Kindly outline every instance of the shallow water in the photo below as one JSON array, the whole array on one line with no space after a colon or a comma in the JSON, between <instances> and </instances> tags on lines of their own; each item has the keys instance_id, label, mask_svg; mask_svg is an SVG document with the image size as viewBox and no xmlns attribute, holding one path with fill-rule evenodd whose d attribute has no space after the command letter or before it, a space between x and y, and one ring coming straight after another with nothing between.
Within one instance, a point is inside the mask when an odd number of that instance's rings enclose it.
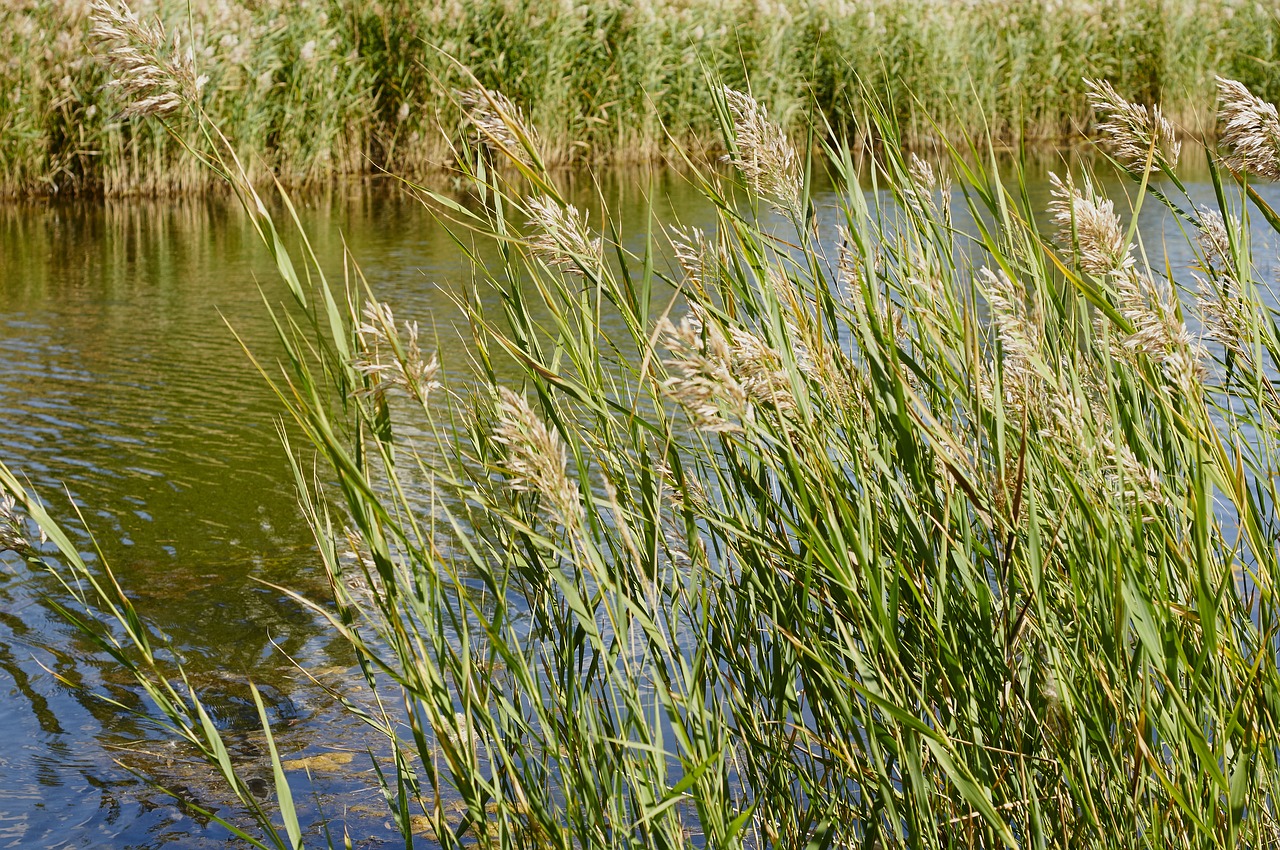
<instances>
[{"instance_id":1,"label":"shallow water","mask_svg":"<svg viewBox=\"0 0 1280 850\"><path fill-rule=\"evenodd\" d=\"M307 611L262 582L280 582L322 599L325 591L309 529L301 519L277 427L278 406L230 329L266 364L277 354L263 302L286 298L247 220L228 198L0 206L0 459L30 480L62 517L70 516L67 497L80 507L104 554L141 611L186 657L243 760L259 755L249 732L257 720L241 684L247 674L262 684L273 710L286 759L362 741L358 732L284 656L323 672L328 684L355 689L350 657ZM129 700L128 682L54 613L47 599L60 597L56 583L10 556L0 556L0 847L226 847L229 833L131 776L126 767L149 771L197 796L208 775L182 762L165 735L58 681L55 675ZM466 369L465 331L452 299L472 277L456 245L420 205L392 188L353 184L311 197L299 211L325 267L338 274L344 236L379 296L435 333L447 371ZM648 193L661 221L705 225L714 219L708 206L678 173L626 173L611 176L602 187L611 215L639 240ZM353 768L316 786L331 810L374 811L379 804L372 779ZM1150 252L1167 253L1181 276L1191 259L1166 210L1149 200L1139 225ZM373 847L393 834L376 817L365 817L356 844ZM1278 256L1273 238L1255 246L1265 280L1275 279L1268 258ZM820 231L834 238L833 195L825 193ZM1043 172L1033 174L1029 192L1038 207L1048 200ZM1192 189L1206 203L1213 193L1203 178ZM591 207L589 181L578 185L583 205Z\"/></svg>"}]
</instances>

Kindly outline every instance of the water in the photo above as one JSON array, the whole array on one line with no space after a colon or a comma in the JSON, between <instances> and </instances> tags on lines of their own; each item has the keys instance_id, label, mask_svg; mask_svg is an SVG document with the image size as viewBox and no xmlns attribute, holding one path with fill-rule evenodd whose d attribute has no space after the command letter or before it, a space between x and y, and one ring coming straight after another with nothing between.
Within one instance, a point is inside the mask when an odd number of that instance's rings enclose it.
<instances>
[{"instance_id":1,"label":"water","mask_svg":"<svg viewBox=\"0 0 1280 850\"><path fill-rule=\"evenodd\" d=\"M0 459L30 479L64 518L73 500L138 608L184 655L244 763L260 756L249 732L257 721L241 683L250 674L268 696L286 759L360 744L362 735L284 656L296 659L334 686L356 689L349 653L306 610L263 583L282 583L320 599L327 593L277 433L278 405L229 328L269 367L277 351L262 299L280 303L286 297L247 221L231 199L28 204L0 208ZM200 798L209 776L181 759L166 735L59 681L58 677L128 701L136 698L125 679L55 613L48 600L61 595L52 579L7 555L0 558L0 847L224 847L229 833L135 778L126 768L143 770ZM325 267L337 274L343 235L381 298L435 332L447 372L466 370L465 327L452 299L471 278L470 268L444 229L416 202L389 188L353 185L310 198L300 212ZM706 226L713 212L678 173L613 174L603 187L613 217L639 235L648 193L662 221ZM316 785L331 811L373 812L380 806L372 779L354 766ZM1167 244L1180 275L1191 259L1167 212L1149 200L1139 225L1151 252ZM357 846L375 846L393 833L372 815L358 819ZM834 234L833 195L821 195L823 236ZM1032 197L1042 208L1049 193L1042 173L1032 178ZM1277 256L1274 239L1255 246L1259 257ZM1213 196L1202 175L1193 191L1207 203ZM591 184L578 185L580 204L590 207Z\"/></svg>"}]
</instances>

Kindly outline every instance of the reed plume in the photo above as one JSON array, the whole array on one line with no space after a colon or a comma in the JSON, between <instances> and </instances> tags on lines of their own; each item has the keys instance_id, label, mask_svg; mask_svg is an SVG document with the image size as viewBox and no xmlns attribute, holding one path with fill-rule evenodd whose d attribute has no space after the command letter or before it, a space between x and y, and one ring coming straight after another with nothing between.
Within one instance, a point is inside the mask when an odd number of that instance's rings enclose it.
<instances>
[{"instance_id":1,"label":"reed plume","mask_svg":"<svg viewBox=\"0 0 1280 850\"><path fill-rule=\"evenodd\" d=\"M208 77L197 74L190 45L184 48L176 31L169 39L160 20L143 21L124 3L113 4L107 0L94 0L91 7L91 37L99 47L106 50L106 62L114 76L108 85L119 90L128 101L121 114L128 117L165 116L187 105L198 104Z\"/></svg>"},{"instance_id":2,"label":"reed plume","mask_svg":"<svg viewBox=\"0 0 1280 850\"><path fill-rule=\"evenodd\" d=\"M723 90L726 103L733 117L735 133L733 152L725 157L739 169L751 190L756 194L774 199L785 209L796 209L800 202L803 186L799 156L780 126L769 119L767 110L751 96L725 86Z\"/></svg>"},{"instance_id":3,"label":"reed plume","mask_svg":"<svg viewBox=\"0 0 1280 850\"><path fill-rule=\"evenodd\" d=\"M527 122L521 109L502 93L481 86L455 93L467 120L476 133L474 141L487 148L501 153L529 166L535 164L529 150L540 150L541 144L535 128Z\"/></svg>"},{"instance_id":4,"label":"reed plume","mask_svg":"<svg viewBox=\"0 0 1280 850\"><path fill-rule=\"evenodd\" d=\"M355 327L360 346L352 367L369 379L369 386L360 393L381 399L392 389L399 389L409 394L425 405L431 392L441 387L438 374L440 367L438 357L433 353L429 358L424 356L419 343L419 328L417 322L403 322L404 336L398 331L391 308L387 304L371 301L364 306L363 322Z\"/></svg>"},{"instance_id":5,"label":"reed plume","mask_svg":"<svg viewBox=\"0 0 1280 850\"><path fill-rule=\"evenodd\" d=\"M1083 191L1077 189L1070 175L1064 180L1051 173L1052 197L1049 207L1053 219L1059 228L1059 241L1066 246L1078 246L1080 266L1087 272L1099 276L1126 271L1134 266L1135 261L1127 246L1113 202L1097 195L1090 180L1086 177Z\"/></svg>"},{"instance_id":6,"label":"reed plume","mask_svg":"<svg viewBox=\"0 0 1280 850\"><path fill-rule=\"evenodd\" d=\"M1143 106L1127 101L1118 94L1110 82L1085 79L1089 101L1100 119L1096 130L1106 139L1117 159L1130 168L1146 168L1150 156L1152 172L1173 169L1178 162L1181 146L1173 126L1164 116L1159 105Z\"/></svg>"},{"instance_id":7,"label":"reed plume","mask_svg":"<svg viewBox=\"0 0 1280 850\"><path fill-rule=\"evenodd\" d=\"M1235 263L1233 259L1227 223L1219 211L1202 206L1198 211L1198 224L1197 243L1204 257L1207 269L1217 269L1234 275ZM1229 220L1232 232L1240 233L1240 222L1233 215Z\"/></svg>"},{"instance_id":8,"label":"reed plume","mask_svg":"<svg viewBox=\"0 0 1280 850\"><path fill-rule=\"evenodd\" d=\"M1003 354L1002 371L1005 405L1019 414L1032 402L1037 394L1037 389L1042 331L1040 318L1029 313L1023 296L1003 270L995 271L983 266L978 272L978 286L989 304L991 321L997 332Z\"/></svg>"},{"instance_id":9,"label":"reed plume","mask_svg":"<svg viewBox=\"0 0 1280 850\"><path fill-rule=\"evenodd\" d=\"M598 269L601 261L602 240L592 236L583 213L571 204L563 204L548 196L537 196L526 199L530 224L536 229L528 244L535 255L542 259L548 266L568 273L581 274Z\"/></svg>"},{"instance_id":10,"label":"reed plume","mask_svg":"<svg viewBox=\"0 0 1280 850\"><path fill-rule=\"evenodd\" d=\"M498 387L497 392L498 419L492 434L494 442L505 448L502 468L513 490L537 495L543 500L549 516L569 529L579 527L582 510L578 485L568 474L566 448L558 433L550 428L533 410L524 397L505 387Z\"/></svg>"},{"instance_id":11,"label":"reed plume","mask_svg":"<svg viewBox=\"0 0 1280 850\"><path fill-rule=\"evenodd\" d=\"M1140 273L1131 269L1116 277L1116 305L1119 312L1133 327L1133 332L1125 337L1123 344L1127 351L1144 354L1162 367L1167 378L1184 393L1192 394L1205 373L1200 363L1203 355L1200 343L1188 330L1180 317L1180 301L1170 282L1163 278L1157 279L1149 273Z\"/></svg>"},{"instance_id":12,"label":"reed plume","mask_svg":"<svg viewBox=\"0 0 1280 850\"><path fill-rule=\"evenodd\" d=\"M1206 338L1214 340L1241 361L1251 362L1249 344L1253 337L1251 307L1241 294L1239 285L1234 276L1224 275L1212 282L1199 275L1194 275L1198 288L1196 303Z\"/></svg>"},{"instance_id":13,"label":"reed plume","mask_svg":"<svg viewBox=\"0 0 1280 850\"><path fill-rule=\"evenodd\" d=\"M678 326L664 319L659 334L673 356L665 362L672 375L664 384L665 389L685 410L696 428L709 432L730 432L744 430L739 423L747 420L756 408L773 409L784 413L795 409L795 400L788 375L783 368L780 355L756 335L742 328L732 327L727 335L716 321L708 318L701 308L691 304L691 309Z\"/></svg>"},{"instance_id":14,"label":"reed plume","mask_svg":"<svg viewBox=\"0 0 1280 850\"><path fill-rule=\"evenodd\" d=\"M684 275L684 281L696 291L703 291L712 278L717 272L718 260L715 249L701 229L694 227L682 228L674 226L669 228L670 241L675 259Z\"/></svg>"},{"instance_id":15,"label":"reed plume","mask_svg":"<svg viewBox=\"0 0 1280 850\"><path fill-rule=\"evenodd\" d=\"M11 493L0 491L0 553L11 551L25 557L33 557L37 555L36 550L24 535L23 521L17 510L17 502ZM48 542L44 530L42 526L38 530L41 543Z\"/></svg>"},{"instance_id":16,"label":"reed plume","mask_svg":"<svg viewBox=\"0 0 1280 850\"><path fill-rule=\"evenodd\" d=\"M1280 180L1280 117L1275 106L1255 96L1239 81L1218 77L1219 118L1224 128L1218 140L1231 151L1225 159L1229 167L1238 173L1250 172L1270 180Z\"/></svg>"}]
</instances>

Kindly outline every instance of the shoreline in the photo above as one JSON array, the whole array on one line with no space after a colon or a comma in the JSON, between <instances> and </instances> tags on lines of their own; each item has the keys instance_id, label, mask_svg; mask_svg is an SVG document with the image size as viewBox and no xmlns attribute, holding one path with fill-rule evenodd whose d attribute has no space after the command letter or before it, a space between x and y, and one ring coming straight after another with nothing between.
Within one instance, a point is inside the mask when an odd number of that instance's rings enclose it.
<instances>
[{"instance_id":1,"label":"shoreline","mask_svg":"<svg viewBox=\"0 0 1280 850\"><path fill-rule=\"evenodd\" d=\"M621 4L600 0L553 6L516 0L457 0L425 9L407 2L198 2L154 0L133 3L144 21L158 14L207 79L203 106L235 143L254 179L276 178L293 187L385 170L412 178L438 173L464 128L455 93L477 82L508 95L543 136L549 166L660 162L682 144L706 152L723 145L706 87L708 75L753 93L798 141L807 137L807 115L818 116L818 135L857 138L877 110L888 112L903 144L924 149L935 139L993 138L1012 147L1057 145L1093 128L1083 78L1106 78L1128 99L1159 104L1183 133L1202 138L1214 134L1215 74L1238 78L1264 98L1280 98L1280 82L1268 70L1280 60L1280 21L1264 9L1217 0L906 0L739 2L732 0L682 0ZM199 194L216 183L159 124L118 117L123 106L90 48L87 1L25 2L0 10L0 124L0 197ZM174 126L197 150L202 146L180 120Z\"/></svg>"}]
</instances>

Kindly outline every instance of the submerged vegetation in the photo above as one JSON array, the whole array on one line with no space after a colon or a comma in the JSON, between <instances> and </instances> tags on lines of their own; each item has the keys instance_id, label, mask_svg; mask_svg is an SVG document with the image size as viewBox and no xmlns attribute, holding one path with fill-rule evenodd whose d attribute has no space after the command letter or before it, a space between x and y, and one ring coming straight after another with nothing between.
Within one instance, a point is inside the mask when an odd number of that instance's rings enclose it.
<instances>
[{"instance_id":1,"label":"submerged vegetation","mask_svg":"<svg viewBox=\"0 0 1280 850\"><path fill-rule=\"evenodd\" d=\"M1196 261L1190 293L1086 173L1061 175L1044 233L1016 175L1000 175L983 149L949 147L946 171L906 153L892 115L870 114L882 142L874 158L856 155L839 132L814 133L841 190L834 236L809 198L806 158L754 98L709 76L702 88L737 177L689 167L718 214L713 229L647 227L641 249L627 250L617 227L565 202L538 136L506 97L473 86L452 158L471 195L465 203L412 186L467 246L492 239L502 261L477 267L465 297L475 336L470 380L449 382L414 324L400 323L359 274L357 245L333 284L307 248L291 253L218 120L201 106L194 75L122 53L112 70L143 112L186 111L207 143L205 165L237 193L275 262L297 312L278 312L283 367L262 366L309 445L288 447L335 597L311 604L355 650L379 702L349 706L385 737L375 773L397 825L444 847L1264 847L1280 842L1277 451L1280 447L1280 325L1251 258L1252 217L1280 232L1280 220L1247 182L1275 168L1280 131L1274 108L1234 80L1219 81L1229 149L1206 151L1217 208L1194 206L1172 167L1200 145L1172 138L1160 114L1129 103L1104 83L1089 84L1119 165L1135 180L1134 204L1168 204ZM306 832L263 710L263 742L275 765L275 808L253 795L180 668L102 565L87 564L38 499L1 466L0 545L47 563L77 600L74 616L143 686L157 715L220 771L249 819L225 815L248 842L270 848L341 842L341 830ZM135 49L147 36L105 5L100 12ZM479 288L502 293L502 315L485 314Z\"/></svg>"},{"instance_id":2,"label":"submerged vegetation","mask_svg":"<svg viewBox=\"0 0 1280 850\"><path fill-rule=\"evenodd\" d=\"M202 79L201 106L236 143L251 176L273 173L291 183L387 169L399 175L423 174L448 160L465 116L454 91L470 89L469 68L482 85L503 91L542 133L544 162L651 158L679 145L718 146L720 138L706 79L710 75L771 105L772 116L790 131L804 130L810 115L822 114L836 131L855 142L876 132L867 120L869 100L892 103L906 143L989 136L1003 142L1074 139L1091 123L1084 78L1107 79L1130 101L1161 104L1182 133L1212 134L1215 73L1239 80L1264 99L1280 98L1273 67L1280 56L1280 19L1272 5L1226 0L681 0L546 2L531 0L455 0L427 3L404 0L264 0L152 0L139 6L141 21L157 16L186 35L177 51ZM0 7L0 194L86 190L112 193L191 191L211 185L210 174L182 149L197 140L133 118L85 47L91 29L89 0L19 0Z\"/></svg>"}]
</instances>

